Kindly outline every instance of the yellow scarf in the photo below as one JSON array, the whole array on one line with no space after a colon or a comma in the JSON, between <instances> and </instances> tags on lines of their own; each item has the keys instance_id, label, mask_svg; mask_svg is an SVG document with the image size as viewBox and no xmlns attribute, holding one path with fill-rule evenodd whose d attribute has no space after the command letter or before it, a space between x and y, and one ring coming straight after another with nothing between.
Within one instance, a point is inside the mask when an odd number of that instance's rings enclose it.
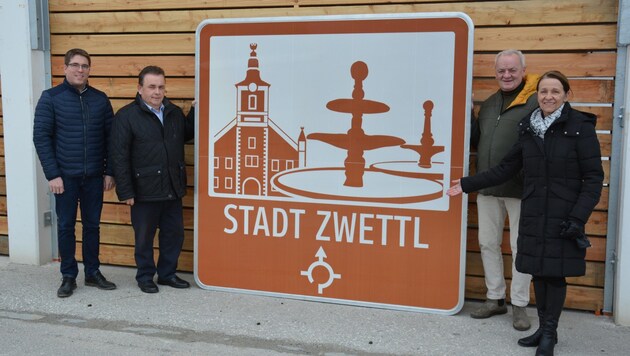
<instances>
[{"instance_id":1,"label":"yellow scarf","mask_svg":"<svg viewBox=\"0 0 630 356\"><path fill-rule=\"evenodd\" d=\"M536 89L540 76L536 74L526 74L523 79L525 81L525 85L521 91L508 107L509 108L518 105L522 105L526 103L529 97L535 93Z\"/></svg>"}]
</instances>

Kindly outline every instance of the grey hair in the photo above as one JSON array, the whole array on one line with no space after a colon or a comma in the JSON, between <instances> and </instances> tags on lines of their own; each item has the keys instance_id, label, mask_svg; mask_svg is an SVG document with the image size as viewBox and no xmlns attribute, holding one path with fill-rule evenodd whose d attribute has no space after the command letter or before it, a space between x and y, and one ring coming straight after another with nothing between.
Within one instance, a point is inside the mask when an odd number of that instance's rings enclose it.
<instances>
[{"instance_id":1,"label":"grey hair","mask_svg":"<svg viewBox=\"0 0 630 356\"><path fill-rule=\"evenodd\" d=\"M525 57L523 53L519 50L512 49L508 49L500 52L496 55L495 60L495 67L498 61L498 60L501 56L508 55L517 55L523 68L527 67L526 66Z\"/></svg>"}]
</instances>

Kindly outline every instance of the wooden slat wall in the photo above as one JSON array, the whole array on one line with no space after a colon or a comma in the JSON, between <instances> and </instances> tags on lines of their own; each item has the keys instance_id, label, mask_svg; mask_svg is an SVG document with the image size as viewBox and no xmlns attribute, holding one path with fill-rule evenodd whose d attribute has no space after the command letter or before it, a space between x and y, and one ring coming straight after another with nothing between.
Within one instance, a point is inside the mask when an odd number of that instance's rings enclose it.
<instances>
[{"instance_id":1,"label":"wooden slat wall","mask_svg":"<svg viewBox=\"0 0 630 356\"><path fill-rule=\"evenodd\" d=\"M510 1L398 0L393 4L387 0L139 0L131 2L127 0L49 0L51 32L53 83L59 83L63 78L63 55L69 47L82 47L94 56L90 83L109 94L115 110L126 104L135 95L136 75L144 65L155 64L164 68L167 74L168 96L187 111L194 96L194 53L195 31L199 22L208 18L224 18L373 13L460 11L467 13L475 24L474 82L473 89L476 106L497 89L493 71L494 53L507 48L518 48L526 53L529 73L541 73L550 69L558 69L570 77L574 93L570 100L580 109L597 113L602 151L608 160L611 151L612 107L616 58L617 0L542 0ZM603 293L608 191L605 186L603 198L586 228L594 246L587 253L588 271L585 277L570 279L567 307L599 312L603 304ZM114 193L106 193L102 219L102 262L133 266L133 238L128 207L120 204ZM485 290L477 240L475 194L469 204L466 297L485 299ZM191 271L193 267L193 186L184 201L185 211L186 240L180 262L182 270ZM188 182L193 182L194 145L187 145ZM510 264L507 230L504 236L505 264ZM608 183L610 162L604 161ZM506 276L510 278L510 268L506 268ZM474 172L474 152L471 167Z\"/></svg>"}]
</instances>

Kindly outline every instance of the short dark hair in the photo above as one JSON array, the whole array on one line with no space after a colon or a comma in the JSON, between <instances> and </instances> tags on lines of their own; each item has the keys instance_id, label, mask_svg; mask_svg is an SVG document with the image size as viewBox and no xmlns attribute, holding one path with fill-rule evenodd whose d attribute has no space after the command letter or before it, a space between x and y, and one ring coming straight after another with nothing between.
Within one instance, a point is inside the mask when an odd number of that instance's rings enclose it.
<instances>
[{"instance_id":1,"label":"short dark hair","mask_svg":"<svg viewBox=\"0 0 630 356\"><path fill-rule=\"evenodd\" d=\"M80 48L74 48L67 51L64 58L64 63L66 66L70 64L71 59L76 55L79 55L85 57L88 61L88 65L91 65L91 60L90 56L87 51L84 50Z\"/></svg>"},{"instance_id":2,"label":"short dark hair","mask_svg":"<svg viewBox=\"0 0 630 356\"><path fill-rule=\"evenodd\" d=\"M561 84L565 92L566 93L567 93L571 90L569 82L566 76L560 72L556 70L552 70L543 74L540 78L537 85L537 90L539 89L539 85L541 80L548 78L557 79Z\"/></svg>"},{"instance_id":3,"label":"short dark hair","mask_svg":"<svg viewBox=\"0 0 630 356\"><path fill-rule=\"evenodd\" d=\"M138 78L138 82L140 86L142 86L144 81L144 77L148 74L159 75L165 76L165 74L164 70L160 67L152 65L144 67L139 74Z\"/></svg>"}]
</instances>

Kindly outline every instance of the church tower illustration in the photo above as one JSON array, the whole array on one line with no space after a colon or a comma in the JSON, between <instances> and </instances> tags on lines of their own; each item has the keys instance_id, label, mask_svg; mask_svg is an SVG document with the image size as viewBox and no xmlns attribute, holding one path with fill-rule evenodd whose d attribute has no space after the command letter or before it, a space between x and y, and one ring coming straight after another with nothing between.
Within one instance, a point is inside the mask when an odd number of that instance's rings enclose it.
<instances>
[{"instance_id":1,"label":"church tower illustration","mask_svg":"<svg viewBox=\"0 0 630 356\"><path fill-rule=\"evenodd\" d=\"M279 192L275 191L270 183L272 177L277 173L306 165L306 136L302 126L296 142L269 117L270 84L261 79L258 59L256 51L258 44L250 44L251 50L245 79L236 84L236 116L214 136L214 191L218 193L265 196L284 196Z\"/></svg>"}]
</instances>

